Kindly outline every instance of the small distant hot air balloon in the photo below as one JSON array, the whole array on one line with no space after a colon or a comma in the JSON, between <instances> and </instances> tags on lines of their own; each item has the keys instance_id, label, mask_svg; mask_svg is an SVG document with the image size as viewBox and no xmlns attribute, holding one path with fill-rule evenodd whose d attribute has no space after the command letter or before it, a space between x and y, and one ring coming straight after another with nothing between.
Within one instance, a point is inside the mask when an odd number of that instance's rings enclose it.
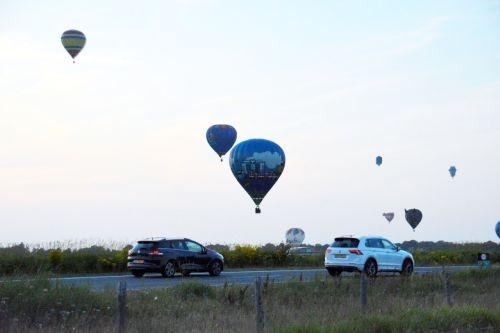
<instances>
[{"instance_id":1,"label":"small distant hot air balloon","mask_svg":"<svg viewBox=\"0 0 500 333\"><path fill-rule=\"evenodd\" d=\"M229 163L232 173L240 184L250 196L256 205L255 213L260 213L260 209L259 205L269 191L277 181L284 170L285 164L285 156L284 152L279 145L271 141L263 139L251 139L239 143L231 150Z\"/></svg>"},{"instance_id":2,"label":"small distant hot air balloon","mask_svg":"<svg viewBox=\"0 0 500 333\"><path fill-rule=\"evenodd\" d=\"M393 212L389 212L387 213L383 213L383 216L389 221L387 222L391 222L393 219L395 215Z\"/></svg>"},{"instance_id":3,"label":"small distant hot air balloon","mask_svg":"<svg viewBox=\"0 0 500 333\"><path fill-rule=\"evenodd\" d=\"M84 47L86 42L86 38L84 34L77 30L68 30L63 33L61 37L61 41L64 47L73 59L77 56Z\"/></svg>"},{"instance_id":4,"label":"small distant hot air balloon","mask_svg":"<svg viewBox=\"0 0 500 333\"><path fill-rule=\"evenodd\" d=\"M456 168L455 166L451 166L449 169L449 172L452 178L454 178L456 174L457 169Z\"/></svg>"},{"instance_id":5,"label":"small distant hot air balloon","mask_svg":"<svg viewBox=\"0 0 500 333\"><path fill-rule=\"evenodd\" d=\"M383 160L381 156L377 156L376 159L376 163L379 167L381 165Z\"/></svg>"},{"instance_id":6,"label":"small distant hot air balloon","mask_svg":"<svg viewBox=\"0 0 500 333\"><path fill-rule=\"evenodd\" d=\"M286 243L295 246L302 244L305 238L305 233L302 229L298 228L292 228L286 231Z\"/></svg>"},{"instance_id":7,"label":"small distant hot air balloon","mask_svg":"<svg viewBox=\"0 0 500 333\"><path fill-rule=\"evenodd\" d=\"M414 232L416 230L414 229L418 226L422 219L422 213L420 210L416 209L412 209L406 210L405 208L405 217L407 221L410 225L412 228Z\"/></svg>"},{"instance_id":8,"label":"small distant hot air balloon","mask_svg":"<svg viewBox=\"0 0 500 333\"><path fill-rule=\"evenodd\" d=\"M218 125L214 125L209 128L206 133L206 138L209 144L212 148L219 156L222 162L222 156L226 154L230 150L237 138L237 133L234 127L230 125L220 124Z\"/></svg>"},{"instance_id":9,"label":"small distant hot air balloon","mask_svg":"<svg viewBox=\"0 0 500 333\"><path fill-rule=\"evenodd\" d=\"M500 221L498 222L497 222L495 230L498 237L500 238Z\"/></svg>"}]
</instances>

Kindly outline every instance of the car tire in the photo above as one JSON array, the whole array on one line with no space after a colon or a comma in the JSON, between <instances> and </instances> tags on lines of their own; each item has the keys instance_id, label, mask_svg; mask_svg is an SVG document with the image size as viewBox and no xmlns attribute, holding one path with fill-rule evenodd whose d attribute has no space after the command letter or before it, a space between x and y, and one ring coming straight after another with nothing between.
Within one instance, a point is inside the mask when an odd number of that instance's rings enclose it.
<instances>
[{"instance_id":1,"label":"car tire","mask_svg":"<svg viewBox=\"0 0 500 333\"><path fill-rule=\"evenodd\" d=\"M173 278L176 272L176 265L174 261L168 261L162 271L162 276L166 278Z\"/></svg>"},{"instance_id":2,"label":"car tire","mask_svg":"<svg viewBox=\"0 0 500 333\"><path fill-rule=\"evenodd\" d=\"M327 270L329 274L333 277L337 277L341 275L342 271L341 269L337 268L328 267Z\"/></svg>"},{"instance_id":3,"label":"car tire","mask_svg":"<svg viewBox=\"0 0 500 333\"><path fill-rule=\"evenodd\" d=\"M219 276L222 271L222 264L219 260L216 260L210 265L209 270L209 274L212 276Z\"/></svg>"},{"instance_id":4,"label":"car tire","mask_svg":"<svg viewBox=\"0 0 500 333\"><path fill-rule=\"evenodd\" d=\"M191 271L187 270L182 270L181 272L183 277L189 277L191 273Z\"/></svg>"},{"instance_id":5,"label":"car tire","mask_svg":"<svg viewBox=\"0 0 500 333\"><path fill-rule=\"evenodd\" d=\"M402 276L411 276L413 272L414 268L414 266L412 260L407 258L403 261L402 268L401 272L400 272Z\"/></svg>"},{"instance_id":6,"label":"car tire","mask_svg":"<svg viewBox=\"0 0 500 333\"><path fill-rule=\"evenodd\" d=\"M132 273L134 277L138 278L142 278L145 273L144 271L136 270L130 272Z\"/></svg>"},{"instance_id":7,"label":"car tire","mask_svg":"<svg viewBox=\"0 0 500 333\"><path fill-rule=\"evenodd\" d=\"M378 267L377 262L373 259L368 259L365 264L364 267L364 272L367 276L372 278L376 277L376 276L378 272Z\"/></svg>"}]
</instances>

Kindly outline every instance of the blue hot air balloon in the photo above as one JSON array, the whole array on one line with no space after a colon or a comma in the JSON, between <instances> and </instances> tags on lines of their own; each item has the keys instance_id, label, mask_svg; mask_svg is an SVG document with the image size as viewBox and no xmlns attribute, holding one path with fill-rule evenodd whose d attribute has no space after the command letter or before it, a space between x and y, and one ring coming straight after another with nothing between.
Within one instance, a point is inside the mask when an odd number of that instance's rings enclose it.
<instances>
[{"instance_id":1,"label":"blue hot air balloon","mask_svg":"<svg viewBox=\"0 0 500 333\"><path fill-rule=\"evenodd\" d=\"M449 169L449 172L452 178L454 178L456 174L457 169L456 168L455 166L451 166Z\"/></svg>"},{"instance_id":2,"label":"blue hot air balloon","mask_svg":"<svg viewBox=\"0 0 500 333\"><path fill-rule=\"evenodd\" d=\"M237 133L234 127L228 125L220 124L218 125L214 125L209 128L206 133L206 137L209 144L216 153L218 154L222 162L222 156L226 154L231 148L235 142L237 137Z\"/></svg>"},{"instance_id":3,"label":"blue hot air balloon","mask_svg":"<svg viewBox=\"0 0 500 333\"><path fill-rule=\"evenodd\" d=\"M79 54L84 47L86 42L86 38L84 34L80 31L76 30L67 30L62 34L61 39L63 46L73 59Z\"/></svg>"},{"instance_id":4,"label":"blue hot air balloon","mask_svg":"<svg viewBox=\"0 0 500 333\"><path fill-rule=\"evenodd\" d=\"M500 238L500 221L498 222L497 222L495 230L498 237Z\"/></svg>"},{"instance_id":5,"label":"blue hot air balloon","mask_svg":"<svg viewBox=\"0 0 500 333\"><path fill-rule=\"evenodd\" d=\"M250 139L237 144L232 150L230 154L230 165L232 173L240 184L250 196L256 205L255 213L260 213L259 205L266 195L276 182L284 170L285 162L285 156L284 152L279 145L271 141L263 139Z\"/></svg>"},{"instance_id":6,"label":"blue hot air balloon","mask_svg":"<svg viewBox=\"0 0 500 333\"><path fill-rule=\"evenodd\" d=\"M376 163L379 167L382 163L382 158L381 156L377 156L376 159Z\"/></svg>"},{"instance_id":7,"label":"blue hot air balloon","mask_svg":"<svg viewBox=\"0 0 500 333\"><path fill-rule=\"evenodd\" d=\"M423 216L421 211L417 209L412 209L406 210L405 208L405 217L407 221L410 225L412 228L414 232L415 230L415 229L419 224L421 221Z\"/></svg>"}]
</instances>

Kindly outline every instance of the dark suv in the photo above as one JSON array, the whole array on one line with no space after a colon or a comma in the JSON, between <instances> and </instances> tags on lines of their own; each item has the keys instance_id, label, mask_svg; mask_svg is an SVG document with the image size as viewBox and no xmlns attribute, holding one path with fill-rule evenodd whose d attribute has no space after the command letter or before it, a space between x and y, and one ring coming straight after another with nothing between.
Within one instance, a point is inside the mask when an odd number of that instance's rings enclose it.
<instances>
[{"instance_id":1,"label":"dark suv","mask_svg":"<svg viewBox=\"0 0 500 333\"><path fill-rule=\"evenodd\" d=\"M141 240L129 251L127 261L127 267L135 277L141 277L147 272L154 272L161 273L163 277L173 277L177 271L188 277L191 272L208 272L213 276L218 276L223 269L224 263L224 259L222 255L215 251L211 250L192 240L185 238L159 239Z\"/></svg>"}]
</instances>

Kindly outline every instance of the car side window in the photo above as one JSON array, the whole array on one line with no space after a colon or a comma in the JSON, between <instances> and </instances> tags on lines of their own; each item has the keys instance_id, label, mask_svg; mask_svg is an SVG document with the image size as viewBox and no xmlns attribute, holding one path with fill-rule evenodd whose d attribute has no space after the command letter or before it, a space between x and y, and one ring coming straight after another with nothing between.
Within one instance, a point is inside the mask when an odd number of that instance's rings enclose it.
<instances>
[{"instance_id":1,"label":"car side window","mask_svg":"<svg viewBox=\"0 0 500 333\"><path fill-rule=\"evenodd\" d=\"M193 252L197 252L198 253L202 252L202 246L198 244L191 241L185 241L185 243L189 251Z\"/></svg>"},{"instance_id":2,"label":"car side window","mask_svg":"<svg viewBox=\"0 0 500 333\"><path fill-rule=\"evenodd\" d=\"M365 243L365 246L368 248L384 248L384 246L381 241L380 239L367 239Z\"/></svg>"},{"instance_id":3,"label":"car side window","mask_svg":"<svg viewBox=\"0 0 500 333\"><path fill-rule=\"evenodd\" d=\"M162 248L171 248L171 246L170 241L162 241L159 243L159 247Z\"/></svg>"},{"instance_id":4,"label":"car side window","mask_svg":"<svg viewBox=\"0 0 500 333\"><path fill-rule=\"evenodd\" d=\"M185 248L182 240L175 240L171 241L171 247L175 249L181 250L185 250Z\"/></svg>"},{"instance_id":5,"label":"car side window","mask_svg":"<svg viewBox=\"0 0 500 333\"><path fill-rule=\"evenodd\" d=\"M381 240L382 243L384 248L386 249L395 251L396 250L396 246L394 245L390 242L384 239Z\"/></svg>"}]
</instances>

